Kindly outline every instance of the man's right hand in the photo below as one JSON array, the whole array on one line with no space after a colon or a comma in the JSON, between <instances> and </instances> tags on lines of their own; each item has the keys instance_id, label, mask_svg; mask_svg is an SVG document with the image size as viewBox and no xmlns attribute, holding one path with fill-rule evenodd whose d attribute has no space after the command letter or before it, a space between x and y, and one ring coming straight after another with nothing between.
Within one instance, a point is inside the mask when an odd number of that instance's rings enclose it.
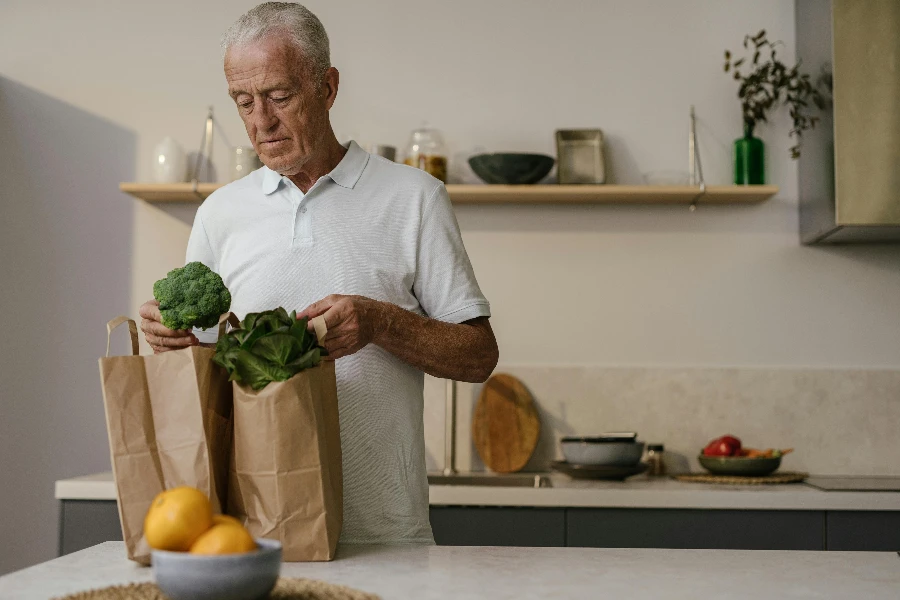
<instances>
[{"instance_id":1,"label":"man's right hand","mask_svg":"<svg viewBox=\"0 0 900 600\"><path fill-rule=\"evenodd\" d=\"M199 341L191 331L181 330L172 330L164 326L161 322L161 315L159 309L159 301L151 300L141 305L139 313L142 318L141 327L146 340L156 354L163 352L192 346L200 345Z\"/></svg>"}]
</instances>

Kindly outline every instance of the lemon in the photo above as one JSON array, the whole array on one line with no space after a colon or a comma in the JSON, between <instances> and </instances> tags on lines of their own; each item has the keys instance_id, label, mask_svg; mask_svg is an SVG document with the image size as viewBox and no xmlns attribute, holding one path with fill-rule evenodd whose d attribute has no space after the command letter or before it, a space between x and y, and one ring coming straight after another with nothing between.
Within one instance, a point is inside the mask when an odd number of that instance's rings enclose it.
<instances>
[{"instance_id":1,"label":"lemon","mask_svg":"<svg viewBox=\"0 0 900 600\"><path fill-rule=\"evenodd\" d=\"M187 551L195 541L212 526L213 515L209 500L200 490L186 486L182 486L160 492L152 502L144 521L144 535L151 548L174 551Z\"/></svg>"}]
</instances>

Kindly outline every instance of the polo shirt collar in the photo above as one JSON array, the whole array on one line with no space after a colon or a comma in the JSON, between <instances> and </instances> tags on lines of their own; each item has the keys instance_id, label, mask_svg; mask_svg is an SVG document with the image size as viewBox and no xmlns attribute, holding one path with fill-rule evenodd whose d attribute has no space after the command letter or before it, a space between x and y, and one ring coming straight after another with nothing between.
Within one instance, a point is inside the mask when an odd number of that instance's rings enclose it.
<instances>
[{"instance_id":1,"label":"polo shirt collar","mask_svg":"<svg viewBox=\"0 0 900 600\"><path fill-rule=\"evenodd\" d=\"M345 188L352 189L360 178L369 160L369 153L360 147L355 141L351 141L347 147L347 152L341 161L328 175L337 184ZM263 193L267 195L277 190L282 180L283 176L267 167L263 167L264 171L263 175L262 188Z\"/></svg>"}]
</instances>

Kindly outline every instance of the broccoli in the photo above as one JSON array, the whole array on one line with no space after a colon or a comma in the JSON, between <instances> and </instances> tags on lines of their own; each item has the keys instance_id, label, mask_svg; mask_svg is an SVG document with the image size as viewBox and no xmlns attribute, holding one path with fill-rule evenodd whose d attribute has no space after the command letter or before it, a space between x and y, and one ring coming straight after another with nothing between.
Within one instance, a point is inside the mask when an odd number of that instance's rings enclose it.
<instances>
[{"instance_id":1,"label":"broccoli","mask_svg":"<svg viewBox=\"0 0 900 600\"><path fill-rule=\"evenodd\" d=\"M200 262L190 262L183 267L171 270L165 278L155 282L153 288L154 297L158 302L163 326L175 330L187 330L193 327L208 328L217 324L221 314L229 310L231 303L231 295L220 276Z\"/></svg>"}]
</instances>

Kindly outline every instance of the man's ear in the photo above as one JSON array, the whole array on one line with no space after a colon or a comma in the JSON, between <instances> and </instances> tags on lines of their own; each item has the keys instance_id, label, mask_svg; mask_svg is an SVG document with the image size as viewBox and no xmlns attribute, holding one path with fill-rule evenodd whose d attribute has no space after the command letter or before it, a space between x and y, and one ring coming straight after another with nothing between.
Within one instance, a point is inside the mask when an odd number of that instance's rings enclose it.
<instances>
[{"instance_id":1,"label":"man's ear","mask_svg":"<svg viewBox=\"0 0 900 600\"><path fill-rule=\"evenodd\" d=\"M339 71L334 67L330 67L325 74L322 89L322 91L325 95L326 108L330 110L336 99L339 86Z\"/></svg>"}]
</instances>

